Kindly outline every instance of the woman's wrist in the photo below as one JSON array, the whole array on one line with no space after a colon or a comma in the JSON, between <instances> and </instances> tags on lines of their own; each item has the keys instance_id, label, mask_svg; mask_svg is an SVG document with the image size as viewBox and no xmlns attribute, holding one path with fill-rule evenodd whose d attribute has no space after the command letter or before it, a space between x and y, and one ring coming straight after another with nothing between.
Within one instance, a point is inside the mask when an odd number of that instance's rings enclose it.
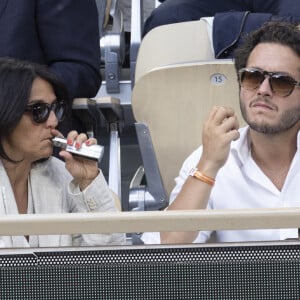
<instances>
[{"instance_id":1,"label":"woman's wrist","mask_svg":"<svg viewBox=\"0 0 300 300\"><path fill-rule=\"evenodd\" d=\"M95 179L99 174L99 169L96 169L98 170L94 173L96 174L91 174L87 177L82 178L80 179L76 179L76 181L81 191L85 190Z\"/></svg>"}]
</instances>

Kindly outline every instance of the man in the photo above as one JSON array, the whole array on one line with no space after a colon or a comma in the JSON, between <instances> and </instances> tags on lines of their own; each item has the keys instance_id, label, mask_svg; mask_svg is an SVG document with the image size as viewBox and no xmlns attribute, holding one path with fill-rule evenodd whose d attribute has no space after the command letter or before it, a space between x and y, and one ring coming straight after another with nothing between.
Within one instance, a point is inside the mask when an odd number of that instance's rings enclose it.
<instances>
[{"instance_id":1,"label":"man","mask_svg":"<svg viewBox=\"0 0 300 300\"><path fill-rule=\"evenodd\" d=\"M66 86L70 95L69 110L72 106L72 99L76 97L94 97L99 89L101 83L100 66L101 60L99 41L99 33L97 7L94 0L28 0L24 1L14 0L0 0L0 57L11 57L47 65L49 66L50 71L54 73ZM67 120L62 123L60 128L65 134L72 129L76 129L80 132L85 130L80 120L71 115L71 111L69 111ZM73 120L74 126L72 126L72 116Z\"/></svg>"},{"instance_id":2,"label":"man","mask_svg":"<svg viewBox=\"0 0 300 300\"><path fill-rule=\"evenodd\" d=\"M269 22L262 27L245 38L244 43L235 51L235 63L240 85L240 105L242 114L248 126L240 129L235 112L229 107L214 107L203 126L202 146L189 156L184 163L176 180L176 185L172 193L168 210L227 209L235 209L285 207L295 207L300 205L300 171L300 136L299 132L300 124L300 28L291 23L275 22ZM297 229L265 229L260 230L236 230L216 231L216 241L223 242L255 241L266 240L277 240L297 237ZM212 232L203 231L199 232L163 232L159 234L144 233L143 239L145 243L179 243L204 242L208 240Z\"/></svg>"},{"instance_id":3,"label":"man","mask_svg":"<svg viewBox=\"0 0 300 300\"><path fill-rule=\"evenodd\" d=\"M150 16L146 21L144 26L143 35L147 33L152 29L158 26L175 23L195 20L199 20L200 18L214 16L217 12L234 11L249 11L257 13L268 13L281 16L300 16L300 7L297 0L267 0L263 1L259 0L228 0L224 1L216 0L166 0L152 12Z\"/></svg>"}]
</instances>

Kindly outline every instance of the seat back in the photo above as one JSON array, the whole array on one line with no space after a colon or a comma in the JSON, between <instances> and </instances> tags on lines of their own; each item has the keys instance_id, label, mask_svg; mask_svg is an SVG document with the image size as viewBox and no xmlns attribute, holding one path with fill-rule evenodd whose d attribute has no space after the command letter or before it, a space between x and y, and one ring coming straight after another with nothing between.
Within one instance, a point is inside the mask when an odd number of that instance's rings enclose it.
<instances>
[{"instance_id":1,"label":"seat back","mask_svg":"<svg viewBox=\"0 0 300 300\"><path fill-rule=\"evenodd\" d=\"M148 127L161 176L167 195L169 195L174 185L174 181L185 158L202 143L202 130L203 122L214 105L223 105L233 107L237 114L241 125L243 122L240 114L237 76L235 70L234 65L232 60L213 60L190 63L171 65L154 69L145 74L136 81L132 96L132 106L135 118L137 122L146 124ZM156 177L149 180L160 180ZM147 171L145 168L145 174L147 179Z\"/></svg>"},{"instance_id":2,"label":"seat back","mask_svg":"<svg viewBox=\"0 0 300 300\"><path fill-rule=\"evenodd\" d=\"M173 64L184 63L202 60L210 60L214 59L214 52L211 45L209 30L208 31L209 23L204 19L199 19L201 20L159 26L150 31L143 39L138 52L135 74L135 81L152 69Z\"/></svg>"}]
</instances>

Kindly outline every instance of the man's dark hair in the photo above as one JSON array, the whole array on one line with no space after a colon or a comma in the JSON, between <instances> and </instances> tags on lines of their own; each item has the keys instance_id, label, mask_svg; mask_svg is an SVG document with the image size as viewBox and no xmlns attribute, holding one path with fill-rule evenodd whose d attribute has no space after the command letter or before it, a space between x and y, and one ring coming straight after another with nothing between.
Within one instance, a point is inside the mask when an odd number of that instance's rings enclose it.
<instances>
[{"instance_id":1,"label":"man's dark hair","mask_svg":"<svg viewBox=\"0 0 300 300\"><path fill-rule=\"evenodd\" d=\"M63 99L68 103L68 94L63 84L58 80L54 74L49 71L46 66L34 63L19 60L12 58L0 58L0 157L10 161L9 155L4 151L2 141L4 137L10 134L20 121L27 105L31 91L33 82L38 77L43 79L49 83L53 88L57 98L59 99Z\"/></svg>"},{"instance_id":2,"label":"man's dark hair","mask_svg":"<svg viewBox=\"0 0 300 300\"><path fill-rule=\"evenodd\" d=\"M258 44L263 43L274 43L279 44L290 47L300 58L300 29L299 24L288 22L274 21L265 23L261 28L252 32L245 36L243 42L240 47L235 50L234 55L235 63L235 67L237 71L242 68L246 67L249 56L252 51Z\"/></svg>"}]
</instances>

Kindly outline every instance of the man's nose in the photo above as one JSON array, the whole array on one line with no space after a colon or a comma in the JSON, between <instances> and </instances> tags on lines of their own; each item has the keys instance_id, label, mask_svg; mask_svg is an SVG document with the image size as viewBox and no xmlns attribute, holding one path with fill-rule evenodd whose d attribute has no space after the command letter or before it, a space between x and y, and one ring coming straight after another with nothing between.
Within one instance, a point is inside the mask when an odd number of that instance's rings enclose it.
<instances>
[{"instance_id":1,"label":"man's nose","mask_svg":"<svg viewBox=\"0 0 300 300\"><path fill-rule=\"evenodd\" d=\"M270 95L273 94L272 87L271 88L270 78L269 76L265 76L264 80L261 82L258 88L258 91L256 91L260 94L266 95Z\"/></svg>"}]
</instances>

